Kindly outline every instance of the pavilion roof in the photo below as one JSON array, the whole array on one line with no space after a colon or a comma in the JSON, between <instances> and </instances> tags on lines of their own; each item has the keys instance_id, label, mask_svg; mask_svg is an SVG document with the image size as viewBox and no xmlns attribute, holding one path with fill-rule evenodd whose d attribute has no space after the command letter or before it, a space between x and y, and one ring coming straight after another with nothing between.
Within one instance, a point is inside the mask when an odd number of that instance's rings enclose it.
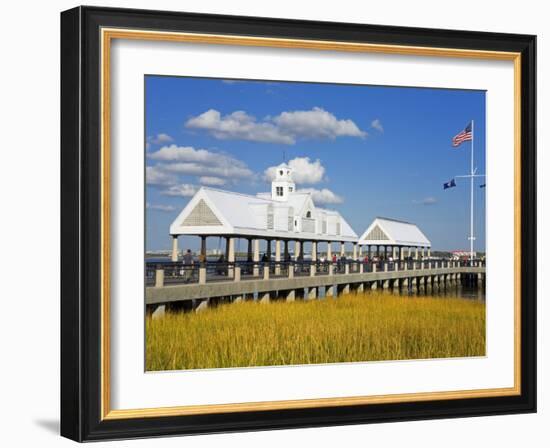
<instances>
[{"instance_id":1,"label":"pavilion roof","mask_svg":"<svg viewBox=\"0 0 550 448\"><path fill-rule=\"evenodd\" d=\"M375 245L417 246L418 247L431 247L431 243L418 226L413 223L389 218L377 217L365 231L359 240L359 244L364 245L370 244Z\"/></svg>"},{"instance_id":2,"label":"pavilion roof","mask_svg":"<svg viewBox=\"0 0 550 448\"><path fill-rule=\"evenodd\" d=\"M347 222L337 211L318 208L313 204L310 193L295 193L285 202L272 200L265 195L251 195L233 192L207 187L202 187L189 202L170 226L170 235L225 235L252 236L268 238L294 239L299 240L338 241L357 242L358 236ZM305 207L313 207L317 217L321 214L332 217L340 222L340 234L288 230L290 216L298 217ZM272 210L277 224L269 228L268 224L267 210Z\"/></svg>"}]
</instances>

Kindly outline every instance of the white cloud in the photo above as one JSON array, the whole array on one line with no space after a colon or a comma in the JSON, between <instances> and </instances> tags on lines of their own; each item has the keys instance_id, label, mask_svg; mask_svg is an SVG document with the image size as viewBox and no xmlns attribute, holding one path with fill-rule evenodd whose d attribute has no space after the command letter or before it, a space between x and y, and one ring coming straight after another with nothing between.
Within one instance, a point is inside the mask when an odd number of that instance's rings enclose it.
<instances>
[{"instance_id":1,"label":"white cloud","mask_svg":"<svg viewBox=\"0 0 550 448\"><path fill-rule=\"evenodd\" d=\"M204 149L196 149L192 147L185 147L174 145L165 146L157 151L147 155L147 157L154 160L176 162L187 162L216 163L220 155Z\"/></svg>"},{"instance_id":2,"label":"white cloud","mask_svg":"<svg viewBox=\"0 0 550 448\"><path fill-rule=\"evenodd\" d=\"M160 211L165 212L172 212L176 210L176 208L175 207L171 205L155 204L146 203L146 208L148 209Z\"/></svg>"},{"instance_id":3,"label":"white cloud","mask_svg":"<svg viewBox=\"0 0 550 448\"><path fill-rule=\"evenodd\" d=\"M209 176L238 179L253 177L254 173L246 167L232 165L216 166L212 166L195 163L175 163L171 164L164 164L160 165L161 168L169 172L185 175L204 176Z\"/></svg>"},{"instance_id":4,"label":"white cloud","mask_svg":"<svg viewBox=\"0 0 550 448\"><path fill-rule=\"evenodd\" d=\"M222 116L217 110L211 109L198 116L191 118L186 122L185 127L206 130L219 139L237 139L261 142L279 143L286 144L292 144L296 141L290 136L282 134L272 123L266 122L256 122L256 118L243 111L236 111L228 115Z\"/></svg>"},{"instance_id":5,"label":"white cloud","mask_svg":"<svg viewBox=\"0 0 550 448\"><path fill-rule=\"evenodd\" d=\"M289 161L288 164L291 168L293 181L298 184L315 184L320 182L324 179L325 169L319 159L312 162L308 157L298 157ZM265 169L264 176L267 181L272 181L276 175L276 165Z\"/></svg>"},{"instance_id":6,"label":"white cloud","mask_svg":"<svg viewBox=\"0 0 550 448\"><path fill-rule=\"evenodd\" d=\"M162 148L155 152L148 154L148 158L161 162L154 167L161 172L174 174L228 178L249 178L254 176L254 173L249 169L245 163L226 154L214 152L203 149L196 149L192 147L183 147L175 145L170 145Z\"/></svg>"},{"instance_id":7,"label":"white cloud","mask_svg":"<svg viewBox=\"0 0 550 448\"><path fill-rule=\"evenodd\" d=\"M298 192L307 193L311 193L312 198L315 203L320 204L339 204L343 202L343 197L339 196L330 190L325 188L318 190L320 189L308 188L303 189L299 189Z\"/></svg>"},{"instance_id":8,"label":"white cloud","mask_svg":"<svg viewBox=\"0 0 550 448\"><path fill-rule=\"evenodd\" d=\"M371 122L371 127L380 132L384 132L384 129L382 124L380 120L378 119L376 119Z\"/></svg>"},{"instance_id":9,"label":"white cloud","mask_svg":"<svg viewBox=\"0 0 550 448\"><path fill-rule=\"evenodd\" d=\"M150 136L147 138L147 142L152 144L159 145L168 143L173 142L174 139L169 135L165 133L160 133L155 136Z\"/></svg>"},{"instance_id":10,"label":"white cloud","mask_svg":"<svg viewBox=\"0 0 550 448\"><path fill-rule=\"evenodd\" d=\"M359 129L351 119L338 119L331 113L319 107L306 111L292 111L284 112L274 117L267 117L260 121L243 111L235 111L230 114L222 116L218 110L211 109L195 117L190 118L184 125L189 128L206 130L215 137L219 139L236 139L252 141L286 144L295 144L298 138L333 139L341 136L366 137L367 133Z\"/></svg>"},{"instance_id":11,"label":"white cloud","mask_svg":"<svg viewBox=\"0 0 550 448\"><path fill-rule=\"evenodd\" d=\"M218 178L220 177L208 176L201 176L199 179L199 183L203 184L204 185L219 186L223 186L227 183L226 179Z\"/></svg>"},{"instance_id":12,"label":"white cloud","mask_svg":"<svg viewBox=\"0 0 550 448\"><path fill-rule=\"evenodd\" d=\"M161 194L169 196L190 197L194 195L198 190L197 186L190 184L177 184L179 185L174 185L165 190L161 191Z\"/></svg>"},{"instance_id":13,"label":"white cloud","mask_svg":"<svg viewBox=\"0 0 550 448\"><path fill-rule=\"evenodd\" d=\"M151 185L163 186L174 185L177 181L177 176L171 173L168 173L157 166L146 166L146 184Z\"/></svg>"},{"instance_id":14,"label":"white cloud","mask_svg":"<svg viewBox=\"0 0 550 448\"><path fill-rule=\"evenodd\" d=\"M427 206L436 204L438 202L436 198L434 197L427 197L420 200L413 200L413 203L417 204L426 205L428 205Z\"/></svg>"},{"instance_id":15,"label":"white cloud","mask_svg":"<svg viewBox=\"0 0 550 448\"><path fill-rule=\"evenodd\" d=\"M296 137L325 139L326 138L333 139L341 136L362 137L366 137L367 133L360 130L352 120L348 119L338 119L331 113L319 107L315 107L308 111L299 111L283 112L279 115L273 118L273 121L283 133Z\"/></svg>"}]
</instances>

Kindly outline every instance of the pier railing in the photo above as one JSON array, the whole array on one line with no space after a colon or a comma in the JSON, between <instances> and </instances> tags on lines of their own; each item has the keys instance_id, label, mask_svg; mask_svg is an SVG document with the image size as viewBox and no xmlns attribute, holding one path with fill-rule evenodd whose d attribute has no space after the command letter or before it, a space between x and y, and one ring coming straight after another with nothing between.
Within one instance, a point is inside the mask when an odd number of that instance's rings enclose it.
<instances>
[{"instance_id":1,"label":"pier railing","mask_svg":"<svg viewBox=\"0 0 550 448\"><path fill-rule=\"evenodd\" d=\"M238 261L234 262L218 261L196 262L189 264L179 262L145 263L145 278L146 286L166 286L172 284L202 284L225 281L257 280L275 278L288 278L310 276L343 275L362 273L452 268L461 267L485 267L485 260L453 260L439 259L421 260L371 261L346 259L335 262L324 260L248 261Z\"/></svg>"}]
</instances>

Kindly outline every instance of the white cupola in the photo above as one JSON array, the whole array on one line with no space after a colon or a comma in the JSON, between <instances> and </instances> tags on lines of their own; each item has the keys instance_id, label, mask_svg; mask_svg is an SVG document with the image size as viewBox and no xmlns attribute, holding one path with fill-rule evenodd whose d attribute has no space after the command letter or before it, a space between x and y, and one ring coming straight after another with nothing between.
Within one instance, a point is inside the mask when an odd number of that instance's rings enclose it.
<instances>
[{"instance_id":1,"label":"white cupola","mask_svg":"<svg viewBox=\"0 0 550 448\"><path fill-rule=\"evenodd\" d=\"M272 190L271 194L273 200L280 201L287 201L290 195L295 192L295 184L292 179L292 169L285 163L284 163L276 167L276 171L274 180L272 182Z\"/></svg>"}]
</instances>

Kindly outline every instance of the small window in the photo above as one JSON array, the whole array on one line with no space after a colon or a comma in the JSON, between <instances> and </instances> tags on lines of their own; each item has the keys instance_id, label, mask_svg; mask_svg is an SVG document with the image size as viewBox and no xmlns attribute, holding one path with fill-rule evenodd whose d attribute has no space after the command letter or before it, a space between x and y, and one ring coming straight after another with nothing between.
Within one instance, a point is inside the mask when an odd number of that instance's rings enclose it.
<instances>
[{"instance_id":1,"label":"small window","mask_svg":"<svg viewBox=\"0 0 550 448\"><path fill-rule=\"evenodd\" d=\"M283 187L278 187L280 186L276 187L276 195L279 196L283 196Z\"/></svg>"},{"instance_id":2,"label":"small window","mask_svg":"<svg viewBox=\"0 0 550 448\"><path fill-rule=\"evenodd\" d=\"M311 211L308 211L306 214L306 218L311 218Z\"/></svg>"},{"instance_id":3,"label":"small window","mask_svg":"<svg viewBox=\"0 0 550 448\"><path fill-rule=\"evenodd\" d=\"M279 173L281 177L283 174L283 170L280 170Z\"/></svg>"},{"instance_id":4,"label":"small window","mask_svg":"<svg viewBox=\"0 0 550 448\"><path fill-rule=\"evenodd\" d=\"M289 187L289 192L293 192L293 187Z\"/></svg>"}]
</instances>

